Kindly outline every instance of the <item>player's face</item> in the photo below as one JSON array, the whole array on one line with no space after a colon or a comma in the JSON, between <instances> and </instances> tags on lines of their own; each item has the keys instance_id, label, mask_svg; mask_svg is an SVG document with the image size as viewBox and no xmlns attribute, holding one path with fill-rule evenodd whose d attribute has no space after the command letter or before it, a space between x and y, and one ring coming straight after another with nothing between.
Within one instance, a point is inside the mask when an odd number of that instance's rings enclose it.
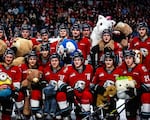
<instances>
[{"instance_id":1,"label":"player's face","mask_svg":"<svg viewBox=\"0 0 150 120\"><path fill-rule=\"evenodd\" d=\"M41 35L42 41L47 42L49 38L48 34L46 33L45 33Z\"/></svg>"},{"instance_id":2,"label":"player's face","mask_svg":"<svg viewBox=\"0 0 150 120\"><path fill-rule=\"evenodd\" d=\"M22 30L21 34L23 38L28 39L30 35L30 34L29 30Z\"/></svg>"},{"instance_id":3,"label":"player's face","mask_svg":"<svg viewBox=\"0 0 150 120\"><path fill-rule=\"evenodd\" d=\"M28 61L29 62L29 66L35 66L37 62L37 58L35 57L30 57Z\"/></svg>"},{"instance_id":4,"label":"player's face","mask_svg":"<svg viewBox=\"0 0 150 120\"><path fill-rule=\"evenodd\" d=\"M12 63L14 57L12 56L14 55L8 54L7 54L4 59L6 64L8 65Z\"/></svg>"},{"instance_id":5,"label":"player's face","mask_svg":"<svg viewBox=\"0 0 150 120\"><path fill-rule=\"evenodd\" d=\"M63 38L68 36L66 29L61 29L59 34L61 35L59 36Z\"/></svg>"},{"instance_id":6,"label":"player's face","mask_svg":"<svg viewBox=\"0 0 150 120\"><path fill-rule=\"evenodd\" d=\"M51 61L51 65L53 68L57 68L59 65L59 59L57 58L52 58Z\"/></svg>"},{"instance_id":7,"label":"player's face","mask_svg":"<svg viewBox=\"0 0 150 120\"><path fill-rule=\"evenodd\" d=\"M84 30L82 32L83 36L89 38L90 36L90 32L89 28L84 28Z\"/></svg>"},{"instance_id":8,"label":"player's face","mask_svg":"<svg viewBox=\"0 0 150 120\"><path fill-rule=\"evenodd\" d=\"M111 39L111 38L110 34L106 33L104 34L103 34L102 38L105 43L106 41L106 43L110 41Z\"/></svg>"},{"instance_id":9,"label":"player's face","mask_svg":"<svg viewBox=\"0 0 150 120\"><path fill-rule=\"evenodd\" d=\"M132 66L132 65L134 62L134 58L131 56L126 56L125 58L125 62L128 67Z\"/></svg>"},{"instance_id":10,"label":"player's face","mask_svg":"<svg viewBox=\"0 0 150 120\"><path fill-rule=\"evenodd\" d=\"M110 68L114 66L113 63L113 59L111 58L105 58L105 64L106 68Z\"/></svg>"},{"instance_id":11,"label":"player's face","mask_svg":"<svg viewBox=\"0 0 150 120\"><path fill-rule=\"evenodd\" d=\"M49 51L45 50L43 51L41 51L41 55L45 58L49 55Z\"/></svg>"},{"instance_id":12,"label":"player's face","mask_svg":"<svg viewBox=\"0 0 150 120\"><path fill-rule=\"evenodd\" d=\"M76 37L80 36L80 30L76 29L73 29L72 32L73 37Z\"/></svg>"},{"instance_id":13,"label":"player's face","mask_svg":"<svg viewBox=\"0 0 150 120\"><path fill-rule=\"evenodd\" d=\"M147 32L146 33L146 28L142 27L138 30L140 36L143 37L145 36Z\"/></svg>"},{"instance_id":14,"label":"player's face","mask_svg":"<svg viewBox=\"0 0 150 120\"><path fill-rule=\"evenodd\" d=\"M74 57L73 63L74 61L74 65L77 69L78 68L82 65L82 61L80 57L76 57L75 59Z\"/></svg>"}]
</instances>

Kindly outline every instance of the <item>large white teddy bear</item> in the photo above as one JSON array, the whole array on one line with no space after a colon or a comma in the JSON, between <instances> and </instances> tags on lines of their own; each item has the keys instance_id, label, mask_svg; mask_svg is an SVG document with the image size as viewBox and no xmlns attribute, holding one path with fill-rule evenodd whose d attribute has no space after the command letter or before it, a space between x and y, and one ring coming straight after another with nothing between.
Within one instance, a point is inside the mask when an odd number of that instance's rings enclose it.
<instances>
[{"instance_id":1,"label":"large white teddy bear","mask_svg":"<svg viewBox=\"0 0 150 120\"><path fill-rule=\"evenodd\" d=\"M113 20L107 18L109 17L105 17L101 15L99 15L98 18L96 26L94 27L90 37L92 42L92 47L98 44L101 39L103 30L106 29L113 29L113 26L117 23Z\"/></svg>"}]
</instances>

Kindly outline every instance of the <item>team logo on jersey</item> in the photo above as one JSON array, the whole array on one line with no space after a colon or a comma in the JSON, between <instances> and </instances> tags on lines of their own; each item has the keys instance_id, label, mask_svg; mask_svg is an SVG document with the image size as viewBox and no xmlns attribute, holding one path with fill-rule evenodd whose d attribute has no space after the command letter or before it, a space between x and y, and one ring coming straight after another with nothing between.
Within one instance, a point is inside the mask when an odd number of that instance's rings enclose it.
<instances>
[{"instance_id":1,"label":"team logo on jersey","mask_svg":"<svg viewBox=\"0 0 150 120\"><path fill-rule=\"evenodd\" d=\"M16 73L16 71L15 70L11 70L11 72Z\"/></svg>"},{"instance_id":2,"label":"team logo on jersey","mask_svg":"<svg viewBox=\"0 0 150 120\"><path fill-rule=\"evenodd\" d=\"M142 70L145 72L147 72L147 70L145 66L142 66Z\"/></svg>"},{"instance_id":3,"label":"team logo on jersey","mask_svg":"<svg viewBox=\"0 0 150 120\"><path fill-rule=\"evenodd\" d=\"M99 74L99 78L100 77L104 76L104 73L100 73L102 74Z\"/></svg>"},{"instance_id":4,"label":"team logo on jersey","mask_svg":"<svg viewBox=\"0 0 150 120\"><path fill-rule=\"evenodd\" d=\"M72 77L77 76L75 75L77 74L73 73L69 76Z\"/></svg>"},{"instance_id":5,"label":"team logo on jersey","mask_svg":"<svg viewBox=\"0 0 150 120\"><path fill-rule=\"evenodd\" d=\"M139 75L139 73L137 72L133 72L134 75Z\"/></svg>"},{"instance_id":6,"label":"team logo on jersey","mask_svg":"<svg viewBox=\"0 0 150 120\"><path fill-rule=\"evenodd\" d=\"M50 72L46 72L45 76L50 75Z\"/></svg>"}]
</instances>

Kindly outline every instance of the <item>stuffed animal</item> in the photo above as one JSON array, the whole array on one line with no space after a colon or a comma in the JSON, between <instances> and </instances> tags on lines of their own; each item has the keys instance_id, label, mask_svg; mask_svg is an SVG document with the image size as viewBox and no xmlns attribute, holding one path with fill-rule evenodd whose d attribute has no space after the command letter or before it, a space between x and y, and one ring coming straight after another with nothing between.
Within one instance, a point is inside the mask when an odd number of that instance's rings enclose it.
<instances>
[{"instance_id":1,"label":"stuffed animal","mask_svg":"<svg viewBox=\"0 0 150 120\"><path fill-rule=\"evenodd\" d=\"M70 39L64 39L63 41L59 43L57 50L57 53L61 56L64 63L70 63L74 54L77 50L78 48L77 44L74 40Z\"/></svg>"},{"instance_id":2,"label":"stuffed animal","mask_svg":"<svg viewBox=\"0 0 150 120\"><path fill-rule=\"evenodd\" d=\"M108 103L110 100L110 98L114 97L116 94L117 93L115 85L113 81L109 80L107 80L104 84L104 86L103 86L106 90L103 95L99 94L97 95L96 106L101 106L102 107L106 104L104 103Z\"/></svg>"},{"instance_id":3,"label":"stuffed animal","mask_svg":"<svg viewBox=\"0 0 150 120\"><path fill-rule=\"evenodd\" d=\"M61 42L60 43L58 47L57 52L57 53L61 55L68 54L71 56L73 56L74 52L76 52L78 47L76 42L74 40L70 39L65 39Z\"/></svg>"},{"instance_id":4,"label":"stuffed animal","mask_svg":"<svg viewBox=\"0 0 150 120\"><path fill-rule=\"evenodd\" d=\"M10 97L12 93L12 79L8 76L9 75L4 72L0 72L0 97L1 101L3 99L8 99L8 97Z\"/></svg>"},{"instance_id":5,"label":"stuffed animal","mask_svg":"<svg viewBox=\"0 0 150 120\"><path fill-rule=\"evenodd\" d=\"M27 75L26 79L22 81L21 86L24 87L29 87L27 88L31 89L31 84L33 84L38 83L42 74L42 72L37 69L28 69L27 71Z\"/></svg>"},{"instance_id":6,"label":"stuffed animal","mask_svg":"<svg viewBox=\"0 0 150 120\"><path fill-rule=\"evenodd\" d=\"M137 64L142 63L142 52L139 50L133 49L133 50L135 53L135 63Z\"/></svg>"},{"instance_id":7,"label":"stuffed animal","mask_svg":"<svg viewBox=\"0 0 150 120\"><path fill-rule=\"evenodd\" d=\"M133 80L134 79L130 76L120 76L116 78L115 87L116 85L117 93L117 97L120 99L131 99L131 98L127 93L126 95L126 91L128 91L128 88L135 88L136 82L137 81Z\"/></svg>"},{"instance_id":8,"label":"stuffed animal","mask_svg":"<svg viewBox=\"0 0 150 120\"><path fill-rule=\"evenodd\" d=\"M92 44L92 48L93 47L98 44L101 39L103 30L106 29L113 29L113 26L117 23L113 20L109 19L108 18L101 15L99 15L98 18L96 25L93 29L93 30L90 37L92 41L91 40Z\"/></svg>"},{"instance_id":9,"label":"stuffed animal","mask_svg":"<svg viewBox=\"0 0 150 120\"><path fill-rule=\"evenodd\" d=\"M120 76L116 78L116 82L115 84L117 91L117 95L118 99L116 103L117 113L118 111L121 120L127 120L126 112L127 114L127 112L125 108L126 101L129 101L127 100L132 99L133 96L128 96L130 95L126 93L129 92L131 93L131 91L129 91L129 88L135 88L136 83L131 76Z\"/></svg>"},{"instance_id":10,"label":"stuffed animal","mask_svg":"<svg viewBox=\"0 0 150 120\"><path fill-rule=\"evenodd\" d=\"M23 88L29 88L25 90L27 91L27 94L28 92L31 93L32 91L32 86L39 86L40 88L40 84L39 84L42 72L37 69L28 69L27 71L27 75L26 79L22 81L21 86ZM23 110L23 114L26 115L30 115L30 111L31 113L30 108L30 98L28 94L27 96L25 98L24 106Z\"/></svg>"},{"instance_id":11,"label":"stuffed animal","mask_svg":"<svg viewBox=\"0 0 150 120\"><path fill-rule=\"evenodd\" d=\"M57 88L58 84L57 86L57 81L53 80L50 80L49 84L46 84L48 85L44 88L43 89L43 96L44 104L43 109L44 115L46 120L53 119L56 115L57 106L56 95L57 90L58 86ZM40 112L36 114L36 116L43 116L39 114L41 113ZM41 117L37 117L39 118Z\"/></svg>"},{"instance_id":12,"label":"stuffed animal","mask_svg":"<svg viewBox=\"0 0 150 120\"><path fill-rule=\"evenodd\" d=\"M33 48L33 42L30 40L28 40L23 38L17 37L19 38L15 38L11 46L12 47L16 48L17 49L16 52L16 57L22 57L29 53Z\"/></svg>"},{"instance_id":13,"label":"stuffed animal","mask_svg":"<svg viewBox=\"0 0 150 120\"><path fill-rule=\"evenodd\" d=\"M0 40L0 62L4 61L3 60L3 55L5 51L7 48L7 44L2 40Z\"/></svg>"},{"instance_id":14,"label":"stuffed animal","mask_svg":"<svg viewBox=\"0 0 150 120\"><path fill-rule=\"evenodd\" d=\"M130 25L126 23L119 21L121 22L118 22L115 26L113 30L113 40L117 41L118 42L122 45L123 48L128 46L128 40L127 42L126 37L132 33L133 31Z\"/></svg>"}]
</instances>

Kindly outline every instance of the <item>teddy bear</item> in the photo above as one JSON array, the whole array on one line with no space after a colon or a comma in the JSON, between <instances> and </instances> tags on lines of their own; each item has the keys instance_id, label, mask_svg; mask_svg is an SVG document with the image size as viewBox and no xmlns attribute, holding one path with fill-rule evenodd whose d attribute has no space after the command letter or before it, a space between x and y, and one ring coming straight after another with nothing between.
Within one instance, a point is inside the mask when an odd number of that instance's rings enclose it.
<instances>
[{"instance_id":1,"label":"teddy bear","mask_svg":"<svg viewBox=\"0 0 150 120\"><path fill-rule=\"evenodd\" d=\"M7 48L7 44L2 40L0 40L0 62L4 61L3 60L3 55L5 51Z\"/></svg>"},{"instance_id":2,"label":"teddy bear","mask_svg":"<svg viewBox=\"0 0 150 120\"><path fill-rule=\"evenodd\" d=\"M29 96L31 96L27 94L30 94L32 92L33 86L36 87L34 86L39 87L40 87L40 79L42 75L42 72L37 69L28 69L27 71L27 75L26 79L21 82L21 88L26 90L27 95L25 96L25 100L24 104L23 113L25 115L30 115L30 111L31 113L30 108L30 101Z\"/></svg>"},{"instance_id":3,"label":"teddy bear","mask_svg":"<svg viewBox=\"0 0 150 120\"><path fill-rule=\"evenodd\" d=\"M92 45L92 47L93 47L98 44L101 39L103 30L108 29L113 29L113 26L117 23L113 20L109 19L108 18L101 15L99 15L98 18L96 25L93 29L93 30L90 37Z\"/></svg>"},{"instance_id":4,"label":"teddy bear","mask_svg":"<svg viewBox=\"0 0 150 120\"><path fill-rule=\"evenodd\" d=\"M113 33L113 40L114 40L120 43L122 46L124 48L128 46L128 41L126 40L126 36L127 37L133 32L132 27L128 24L124 22L121 21L119 22L114 26Z\"/></svg>"},{"instance_id":5,"label":"teddy bear","mask_svg":"<svg viewBox=\"0 0 150 120\"><path fill-rule=\"evenodd\" d=\"M23 57L30 52L31 52L32 49L36 49L36 48L39 44L38 45L34 45L34 42L32 40L28 40L23 38L18 37L14 39L12 44L11 47L12 48L16 48L16 57Z\"/></svg>"},{"instance_id":6,"label":"teddy bear","mask_svg":"<svg viewBox=\"0 0 150 120\"><path fill-rule=\"evenodd\" d=\"M116 95L117 92L114 82L110 80L108 80L104 83L103 87L105 88L105 91L103 95L99 94L97 95L96 106L104 107L106 103L107 103L111 100L109 99L112 98Z\"/></svg>"}]
</instances>

